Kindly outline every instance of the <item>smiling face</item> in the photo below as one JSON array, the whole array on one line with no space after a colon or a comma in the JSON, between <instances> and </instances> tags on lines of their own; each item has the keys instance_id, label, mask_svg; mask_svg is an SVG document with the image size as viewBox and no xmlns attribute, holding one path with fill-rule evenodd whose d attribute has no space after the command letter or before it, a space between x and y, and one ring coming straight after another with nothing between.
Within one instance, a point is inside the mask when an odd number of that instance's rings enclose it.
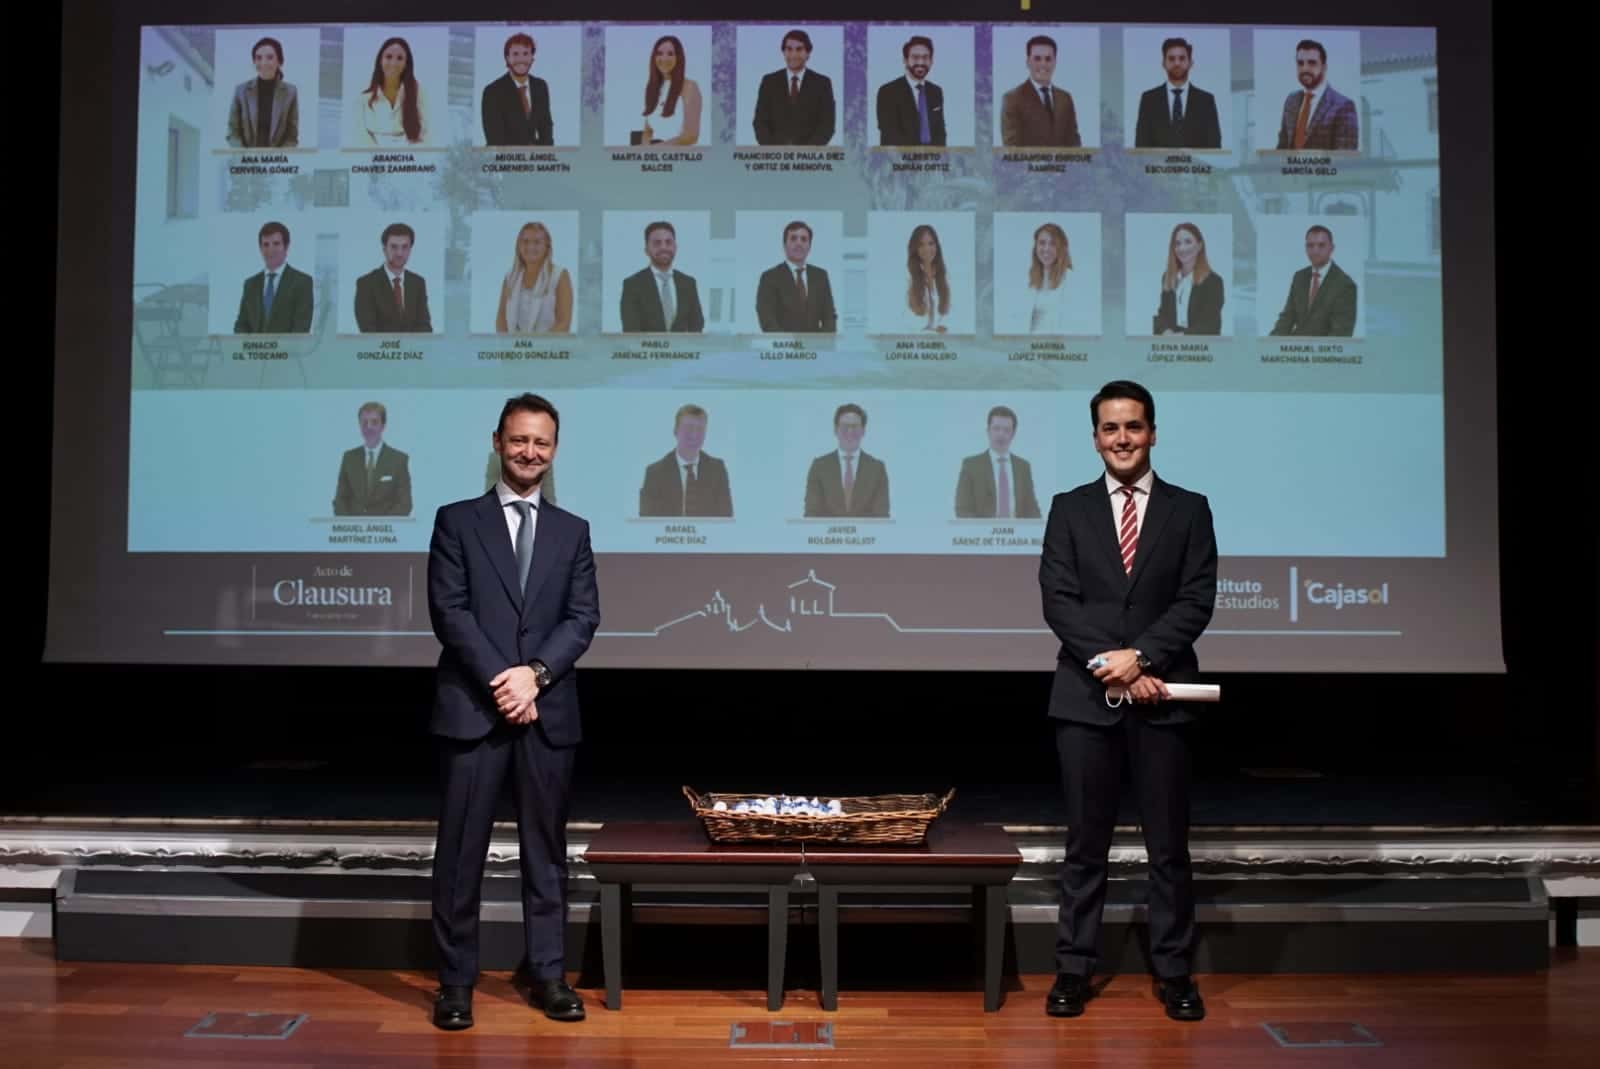
<instances>
[{"instance_id":1,"label":"smiling face","mask_svg":"<svg viewBox=\"0 0 1600 1069\"><path fill-rule=\"evenodd\" d=\"M796 264L804 264L808 258L812 240L812 235L806 227L793 227L784 236L785 257L789 261Z\"/></svg>"},{"instance_id":2,"label":"smiling face","mask_svg":"<svg viewBox=\"0 0 1600 1069\"><path fill-rule=\"evenodd\" d=\"M262 236L259 240L260 250L266 270L271 271L276 271L281 268L286 259L288 244L283 234L277 231L272 231Z\"/></svg>"},{"instance_id":3,"label":"smiling face","mask_svg":"<svg viewBox=\"0 0 1600 1069\"><path fill-rule=\"evenodd\" d=\"M1102 458L1108 473L1124 485L1136 482L1150 468L1150 451L1156 443L1155 429L1146 420L1144 406L1140 401L1122 398L1112 398L1099 403L1093 445Z\"/></svg>"},{"instance_id":4,"label":"smiling face","mask_svg":"<svg viewBox=\"0 0 1600 1069\"><path fill-rule=\"evenodd\" d=\"M932 60L932 52L928 47L919 44L911 47L906 53L904 59L906 70L914 80L920 81L926 78L931 68Z\"/></svg>"},{"instance_id":5,"label":"smiling face","mask_svg":"<svg viewBox=\"0 0 1600 1069\"><path fill-rule=\"evenodd\" d=\"M672 230L659 226L647 235L645 250L653 266L658 270L665 272L671 268L675 258L676 248L675 234Z\"/></svg>"},{"instance_id":6,"label":"smiling face","mask_svg":"<svg viewBox=\"0 0 1600 1069\"><path fill-rule=\"evenodd\" d=\"M855 412L845 412L838 417L835 424L836 439L841 451L845 453L853 453L859 450L864 431L864 421L861 415Z\"/></svg>"},{"instance_id":7,"label":"smiling face","mask_svg":"<svg viewBox=\"0 0 1600 1069\"><path fill-rule=\"evenodd\" d=\"M502 478L511 489L520 496L525 496L538 486L549 469L557 449L555 423L547 413L517 410L506 417L501 428L493 436L494 451L501 457Z\"/></svg>"},{"instance_id":8,"label":"smiling face","mask_svg":"<svg viewBox=\"0 0 1600 1069\"><path fill-rule=\"evenodd\" d=\"M373 407L362 410L358 415L359 426L361 435L366 448L373 449L378 447L381 442L385 426L385 418L383 413Z\"/></svg>"},{"instance_id":9,"label":"smiling face","mask_svg":"<svg viewBox=\"0 0 1600 1069\"><path fill-rule=\"evenodd\" d=\"M937 239L931 231L925 231L918 240L915 247L918 259L926 267L931 267L938 255L939 249Z\"/></svg>"},{"instance_id":10,"label":"smiling face","mask_svg":"<svg viewBox=\"0 0 1600 1069\"><path fill-rule=\"evenodd\" d=\"M534 49L519 43L510 46L506 51L505 60L508 70L519 80L526 78L533 64L535 53Z\"/></svg>"},{"instance_id":11,"label":"smiling face","mask_svg":"<svg viewBox=\"0 0 1600 1069\"><path fill-rule=\"evenodd\" d=\"M543 229L528 227L521 231L517 240L517 252L523 264L530 266L542 263L549 253L549 240Z\"/></svg>"},{"instance_id":12,"label":"smiling face","mask_svg":"<svg viewBox=\"0 0 1600 1069\"><path fill-rule=\"evenodd\" d=\"M657 44L653 54L653 61L658 72L666 79L670 79L674 70L678 66L679 58L676 47L671 40L664 40Z\"/></svg>"},{"instance_id":13,"label":"smiling face","mask_svg":"<svg viewBox=\"0 0 1600 1069\"><path fill-rule=\"evenodd\" d=\"M707 421L705 417L686 414L679 419L674 432L678 455L689 461L697 458L705 440Z\"/></svg>"},{"instance_id":14,"label":"smiling face","mask_svg":"<svg viewBox=\"0 0 1600 1069\"><path fill-rule=\"evenodd\" d=\"M1188 78L1192 63L1192 59L1188 49L1181 46L1171 46L1164 54L1163 63L1164 69L1170 82L1175 85L1183 85Z\"/></svg>"},{"instance_id":15,"label":"smiling face","mask_svg":"<svg viewBox=\"0 0 1600 1069\"><path fill-rule=\"evenodd\" d=\"M256 49L253 55L253 63L259 78L265 81L271 81L277 78L281 64L277 49L269 44L263 44Z\"/></svg>"},{"instance_id":16,"label":"smiling face","mask_svg":"<svg viewBox=\"0 0 1600 1069\"><path fill-rule=\"evenodd\" d=\"M1320 230L1312 230L1307 233L1305 240L1305 248L1308 259L1312 266L1320 269L1328 263L1333 252L1334 247L1331 237L1327 232Z\"/></svg>"},{"instance_id":17,"label":"smiling face","mask_svg":"<svg viewBox=\"0 0 1600 1069\"><path fill-rule=\"evenodd\" d=\"M404 45L394 42L385 47L380 55L380 66L386 83L395 84L400 81L409 64L407 50Z\"/></svg>"},{"instance_id":18,"label":"smiling face","mask_svg":"<svg viewBox=\"0 0 1600 1069\"><path fill-rule=\"evenodd\" d=\"M783 42L782 47L785 65L788 70L796 73L802 70L808 61L811 50L804 45L799 39L790 37Z\"/></svg>"},{"instance_id":19,"label":"smiling face","mask_svg":"<svg viewBox=\"0 0 1600 1069\"><path fill-rule=\"evenodd\" d=\"M1320 85L1325 75L1325 65L1320 52L1316 49L1301 49L1296 52L1296 62L1297 78L1303 89L1314 90Z\"/></svg>"},{"instance_id":20,"label":"smiling face","mask_svg":"<svg viewBox=\"0 0 1600 1069\"><path fill-rule=\"evenodd\" d=\"M1056 262L1060 251L1054 235L1048 230L1042 229L1036 234L1034 252L1041 265L1048 271Z\"/></svg>"},{"instance_id":21,"label":"smiling face","mask_svg":"<svg viewBox=\"0 0 1600 1069\"><path fill-rule=\"evenodd\" d=\"M1045 44L1035 44L1028 50L1027 61L1030 77L1035 82L1041 85L1050 84L1056 63L1056 50Z\"/></svg>"},{"instance_id":22,"label":"smiling face","mask_svg":"<svg viewBox=\"0 0 1600 1069\"><path fill-rule=\"evenodd\" d=\"M1186 274L1192 271L1198 256L1203 246L1193 232L1186 228L1181 228L1175 233L1172 243L1172 248L1181 270Z\"/></svg>"}]
</instances>

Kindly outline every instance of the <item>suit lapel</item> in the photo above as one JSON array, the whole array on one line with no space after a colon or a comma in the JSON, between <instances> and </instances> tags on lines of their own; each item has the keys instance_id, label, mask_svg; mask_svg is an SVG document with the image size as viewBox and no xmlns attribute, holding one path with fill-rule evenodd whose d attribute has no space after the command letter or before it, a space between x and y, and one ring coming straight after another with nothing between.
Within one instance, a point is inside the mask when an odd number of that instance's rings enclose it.
<instances>
[{"instance_id":1,"label":"suit lapel","mask_svg":"<svg viewBox=\"0 0 1600 1069\"><path fill-rule=\"evenodd\" d=\"M1130 588L1139 581L1173 511L1171 490L1157 478L1153 483L1143 522L1140 528L1138 543L1130 580Z\"/></svg>"},{"instance_id":2,"label":"suit lapel","mask_svg":"<svg viewBox=\"0 0 1600 1069\"><path fill-rule=\"evenodd\" d=\"M993 458L986 453L982 455L981 466L982 473L978 485L980 496L977 503L980 515L993 517L997 509L997 486L995 481Z\"/></svg>"},{"instance_id":3,"label":"suit lapel","mask_svg":"<svg viewBox=\"0 0 1600 1069\"><path fill-rule=\"evenodd\" d=\"M1119 546L1116 538L1117 520L1113 507L1111 495L1107 492L1104 477L1084 487L1084 492L1090 499L1087 511L1091 518L1091 526L1095 528L1097 540L1105 553L1113 573L1125 578Z\"/></svg>"},{"instance_id":4,"label":"suit lapel","mask_svg":"<svg viewBox=\"0 0 1600 1069\"><path fill-rule=\"evenodd\" d=\"M535 527L532 561L530 565L526 591L522 603L522 612L525 617L537 599L542 587L553 571L555 552L558 537L553 516L548 513L540 517ZM545 512L545 506L541 500L540 511Z\"/></svg>"},{"instance_id":5,"label":"suit lapel","mask_svg":"<svg viewBox=\"0 0 1600 1069\"><path fill-rule=\"evenodd\" d=\"M825 496L828 502L833 508L833 514L842 516L847 514L847 507L843 488L841 458L839 452L835 451L827 455L824 474Z\"/></svg>"},{"instance_id":6,"label":"suit lapel","mask_svg":"<svg viewBox=\"0 0 1600 1069\"><path fill-rule=\"evenodd\" d=\"M491 491L480 498L475 510L477 533L490 560L508 595L514 603L520 604L521 596L516 580L516 560L503 510L495 491Z\"/></svg>"},{"instance_id":7,"label":"suit lapel","mask_svg":"<svg viewBox=\"0 0 1600 1069\"><path fill-rule=\"evenodd\" d=\"M673 276L674 290L676 298L676 303L674 309L674 322L666 327L669 331L673 331L683 316L687 305L686 289L687 285L681 272L674 271Z\"/></svg>"}]
</instances>

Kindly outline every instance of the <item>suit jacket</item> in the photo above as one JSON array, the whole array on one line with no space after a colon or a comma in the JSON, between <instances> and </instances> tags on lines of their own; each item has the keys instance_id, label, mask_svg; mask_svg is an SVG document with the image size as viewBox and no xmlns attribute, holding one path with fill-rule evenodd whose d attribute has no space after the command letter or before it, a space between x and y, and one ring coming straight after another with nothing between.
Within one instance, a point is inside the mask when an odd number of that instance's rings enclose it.
<instances>
[{"instance_id":1,"label":"suit jacket","mask_svg":"<svg viewBox=\"0 0 1600 1069\"><path fill-rule=\"evenodd\" d=\"M963 459L959 473L955 501L955 515L959 518L991 518L996 516L998 494L992 456L986 451ZM1038 519L1041 514L1035 491L1029 462L1013 454L1010 458L1012 484L1011 490L1014 519Z\"/></svg>"},{"instance_id":2,"label":"suit jacket","mask_svg":"<svg viewBox=\"0 0 1600 1069\"><path fill-rule=\"evenodd\" d=\"M252 79L236 87L230 106L226 139L230 146L250 148L257 147L258 79ZM298 147L298 100L296 87L284 81L280 75L273 93L272 114L272 126L267 147Z\"/></svg>"},{"instance_id":3,"label":"suit jacket","mask_svg":"<svg viewBox=\"0 0 1600 1069\"><path fill-rule=\"evenodd\" d=\"M804 515L808 517L888 517L890 513L889 483L885 463L861 450L858 454L858 461L850 503L846 505L838 450L834 450L814 459L808 472L805 496Z\"/></svg>"},{"instance_id":4,"label":"suit jacket","mask_svg":"<svg viewBox=\"0 0 1600 1069\"><path fill-rule=\"evenodd\" d=\"M1175 291L1162 289L1158 311L1153 319L1153 333L1158 335L1170 329L1189 335L1221 335L1221 311L1225 300L1223 279L1214 271L1202 282L1194 285L1189 298L1187 329L1177 328L1177 309Z\"/></svg>"},{"instance_id":5,"label":"suit jacket","mask_svg":"<svg viewBox=\"0 0 1600 1069\"><path fill-rule=\"evenodd\" d=\"M877 92L876 107L877 124L880 132L880 144L886 146L916 146L920 144L920 127L915 95L907 79L903 75L881 86ZM946 130L942 88L928 80L924 80L930 131L930 145L946 146Z\"/></svg>"},{"instance_id":6,"label":"suit jacket","mask_svg":"<svg viewBox=\"0 0 1600 1069\"><path fill-rule=\"evenodd\" d=\"M311 276L286 264L281 273L270 314L263 318L263 302L266 271L259 272L245 280L234 328L235 334L276 333L308 333L311 329L313 314L313 286Z\"/></svg>"},{"instance_id":7,"label":"suit jacket","mask_svg":"<svg viewBox=\"0 0 1600 1069\"><path fill-rule=\"evenodd\" d=\"M1211 93L1190 85L1184 95L1185 112L1181 123L1174 125L1171 120L1171 94L1169 85L1165 83L1141 94L1136 123L1135 148L1221 148L1220 123L1215 98Z\"/></svg>"},{"instance_id":8,"label":"suit jacket","mask_svg":"<svg viewBox=\"0 0 1600 1069\"><path fill-rule=\"evenodd\" d=\"M1031 79L1007 92L1002 99L1001 120L1002 143L1007 146L1040 147L1081 147L1082 142L1077 123L1074 104L1070 93L1051 86L1052 111L1047 111Z\"/></svg>"},{"instance_id":9,"label":"suit jacket","mask_svg":"<svg viewBox=\"0 0 1600 1069\"><path fill-rule=\"evenodd\" d=\"M407 454L384 443L380 448L374 467L370 488L365 470L364 447L353 448L342 455L332 506L334 516L406 516L412 513L412 497Z\"/></svg>"},{"instance_id":10,"label":"suit jacket","mask_svg":"<svg viewBox=\"0 0 1600 1069\"><path fill-rule=\"evenodd\" d=\"M596 574L587 522L545 501L539 506L526 588L518 588L516 558L503 509L494 492L441 507L436 515L428 561L428 601L433 630L441 645L430 728L434 734L461 740L482 739L501 721L488 682L505 669L539 660L549 668L553 680L537 697L538 718L533 725L553 747L573 746L582 739L574 665L588 647L600 621Z\"/></svg>"},{"instance_id":11,"label":"suit jacket","mask_svg":"<svg viewBox=\"0 0 1600 1069\"><path fill-rule=\"evenodd\" d=\"M836 108L831 79L807 68L797 96L791 103L788 89L789 71L785 69L766 74L760 83L753 122L756 140L759 145L797 145L820 146L828 144L835 132Z\"/></svg>"},{"instance_id":12,"label":"suit jacket","mask_svg":"<svg viewBox=\"0 0 1600 1069\"><path fill-rule=\"evenodd\" d=\"M1306 143L1303 150L1357 150L1359 146L1359 118L1354 102L1328 86L1308 122ZM1293 135L1304 96L1302 89L1288 95L1284 104L1277 144L1278 150L1293 150Z\"/></svg>"},{"instance_id":13,"label":"suit jacket","mask_svg":"<svg viewBox=\"0 0 1600 1069\"><path fill-rule=\"evenodd\" d=\"M1353 334L1357 316L1357 285L1335 262L1330 264L1313 303L1308 303L1312 268L1308 266L1296 272L1292 279L1286 302L1271 331L1272 335L1348 337Z\"/></svg>"},{"instance_id":14,"label":"suit jacket","mask_svg":"<svg viewBox=\"0 0 1600 1069\"><path fill-rule=\"evenodd\" d=\"M686 497L675 449L646 467L639 499L639 516L644 517L683 516L728 517L733 515L730 485L725 462L702 452L697 467L697 488Z\"/></svg>"},{"instance_id":15,"label":"suit jacket","mask_svg":"<svg viewBox=\"0 0 1600 1069\"><path fill-rule=\"evenodd\" d=\"M524 115L519 91L509 72L485 86L481 96L481 116L486 146L553 145L553 123L550 112L548 84L542 79L529 75L530 112Z\"/></svg>"},{"instance_id":16,"label":"suit jacket","mask_svg":"<svg viewBox=\"0 0 1600 1069\"><path fill-rule=\"evenodd\" d=\"M837 317L828 274L824 269L810 265L806 266L807 293L802 302L791 268L786 261L763 272L759 280L756 298L756 307L761 329L766 332L807 333L836 333Z\"/></svg>"},{"instance_id":17,"label":"suit jacket","mask_svg":"<svg viewBox=\"0 0 1600 1069\"><path fill-rule=\"evenodd\" d=\"M386 268L380 267L360 277L356 281L354 306L358 329L365 333L432 332L432 326L427 301L426 283L422 277L408 270L404 272L403 291L404 309L396 310Z\"/></svg>"},{"instance_id":18,"label":"suit jacket","mask_svg":"<svg viewBox=\"0 0 1600 1069\"><path fill-rule=\"evenodd\" d=\"M669 328L664 322L664 315L652 270L645 268L625 279L622 286L620 310L623 331L630 333L653 332L674 332L697 333L703 331L704 321L695 279L679 271L673 271L676 298L673 324Z\"/></svg>"},{"instance_id":19,"label":"suit jacket","mask_svg":"<svg viewBox=\"0 0 1600 1069\"><path fill-rule=\"evenodd\" d=\"M1104 725L1117 724L1129 706L1106 707L1105 688L1085 665L1092 656L1107 650L1137 648L1153 661L1150 673L1166 682L1194 681L1199 666L1193 645L1212 618L1217 586L1217 547L1207 498L1155 478L1139 535L1131 576L1123 571L1112 501L1103 477L1054 497L1044 537L1039 572L1044 618L1061 643L1049 707L1052 718ZM1193 712L1181 703L1168 701L1138 708L1153 723L1180 723L1194 719Z\"/></svg>"}]
</instances>

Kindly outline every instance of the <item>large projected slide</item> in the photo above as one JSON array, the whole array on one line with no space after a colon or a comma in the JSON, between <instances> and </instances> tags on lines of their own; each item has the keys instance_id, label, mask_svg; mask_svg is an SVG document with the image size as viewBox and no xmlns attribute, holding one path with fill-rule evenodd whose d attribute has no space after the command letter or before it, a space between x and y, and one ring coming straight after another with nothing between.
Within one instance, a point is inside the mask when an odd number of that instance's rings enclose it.
<instances>
[{"instance_id":1,"label":"large projected slide","mask_svg":"<svg viewBox=\"0 0 1600 1069\"><path fill-rule=\"evenodd\" d=\"M1487 499L1449 496L1438 36L1428 27L926 22L463 23L443 19L389 24L139 25L129 331L127 512L113 617L74 580L53 576L52 657L196 662L427 663L434 654L425 598L426 552L435 508L493 487L492 431L507 396L533 389L561 409L561 442L545 497L589 520L600 567L603 626L587 664L1045 669L1056 651L1040 613L1035 569L1051 495L1097 477L1087 399L1107 379L1139 379L1158 397L1157 474L1210 497L1223 559L1216 615L1201 655L1213 669L1499 669L1492 471L1473 476Z\"/></svg>"}]
</instances>

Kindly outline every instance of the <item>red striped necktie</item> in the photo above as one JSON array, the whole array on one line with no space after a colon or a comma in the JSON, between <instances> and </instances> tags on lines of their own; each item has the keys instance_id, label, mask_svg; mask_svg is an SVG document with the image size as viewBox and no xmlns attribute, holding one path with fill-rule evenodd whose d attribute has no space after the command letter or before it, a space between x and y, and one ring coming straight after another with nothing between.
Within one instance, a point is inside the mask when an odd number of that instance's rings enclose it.
<instances>
[{"instance_id":1,"label":"red striped necktie","mask_svg":"<svg viewBox=\"0 0 1600 1069\"><path fill-rule=\"evenodd\" d=\"M1138 541L1138 520L1135 502L1135 487L1125 486L1119 489L1126 496L1120 517L1119 530L1120 551L1125 573L1131 574Z\"/></svg>"}]
</instances>

